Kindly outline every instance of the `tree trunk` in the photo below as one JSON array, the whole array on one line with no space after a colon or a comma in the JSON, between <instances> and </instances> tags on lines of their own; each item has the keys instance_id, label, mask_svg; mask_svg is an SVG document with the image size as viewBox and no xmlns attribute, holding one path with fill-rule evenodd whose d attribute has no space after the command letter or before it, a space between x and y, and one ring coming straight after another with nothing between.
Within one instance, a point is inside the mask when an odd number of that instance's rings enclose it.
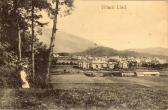
<instances>
[{"instance_id":1,"label":"tree trunk","mask_svg":"<svg viewBox=\"0 0 168 110\"><path fill-rule=\"evenodd\" d=\"M32 23L31 22L32 26L31 24L32 38L32 72L33 82L35 79L35 57L34 59L35 55L35 51L34 44L35 39L34 32L34 0L32 0L32 7L31 11L32 17L31 21Z\"/></svg>"},{"instance_id":2,"label":"tree trunk","mask_svg":"<svg viewBox=\"0 0 168 110\"><path fill-rule=\"evenodd\" d=\"M22 53L21 44L21 36L19 22L17 27L18 29L17 34L18 32L18 50L19 56L18 57L20 62L22 58L22 54L20 53Z\"/></svg>"},{"instance_id":3,"label":"tree trunk","mask_svg":"<svg viewBox=\"0 0 168 110\"><path fill-rule=\"evenodd\" d=\"M14 1L14 5L15 15L16 18L15 19L17 20L16 24L16 28L18 39L18 57L19 63L22 59L22 55L21 52L22 54L21 43L21 34L19 22L18 16L19 12L18 7L18 1Z\"/></svg>"},{"instance_id":4,"label":"tree trunk","mask_svg":"<svg viewBox=\"0 0 168 110\"><path fill-rule=\"evenodd\" d=\"M55 9L55 14L54 12L55 16L54 14L53 25L52 32L50 44L49 51L48 61L47 70L47 79L46 77L47 83L48 83L50 79L50 68L52 59L53 51L55 44L55 39L57 28L57 20L58 12L59 0L56 0L55 6L56 4Z\"/></svg>"}]
</instances>

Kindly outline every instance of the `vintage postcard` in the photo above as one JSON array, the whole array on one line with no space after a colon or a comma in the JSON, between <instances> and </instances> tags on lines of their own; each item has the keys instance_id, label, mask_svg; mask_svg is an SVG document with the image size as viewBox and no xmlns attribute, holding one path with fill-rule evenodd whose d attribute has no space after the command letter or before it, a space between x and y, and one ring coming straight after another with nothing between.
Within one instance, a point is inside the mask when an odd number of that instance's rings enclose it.
<instances>
[{"instance_id":1,"label":"vintage postcard","mask_svg":"<svg viewBox=\"0 0 168 110\"><path fill-rule=\"evenodd\" d=\"M168 110L168 0L0 0L0 110Z\"/></svg>"}]
</instances>

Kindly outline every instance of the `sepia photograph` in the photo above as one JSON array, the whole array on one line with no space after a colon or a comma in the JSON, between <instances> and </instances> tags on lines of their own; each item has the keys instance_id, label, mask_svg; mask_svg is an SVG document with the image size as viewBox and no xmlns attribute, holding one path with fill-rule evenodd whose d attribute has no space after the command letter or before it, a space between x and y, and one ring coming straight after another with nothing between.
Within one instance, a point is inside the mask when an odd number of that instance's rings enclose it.
<instances>
[{"instance_id":1,"label":"sepia photograph","mask_svg":"<svg viewBox=\"0 0 168 110\"><path fill-rule=\"evenodd\" d=\"M0 110L168 110L168 0L0 0Z\"/></svg>"}]
</instances>

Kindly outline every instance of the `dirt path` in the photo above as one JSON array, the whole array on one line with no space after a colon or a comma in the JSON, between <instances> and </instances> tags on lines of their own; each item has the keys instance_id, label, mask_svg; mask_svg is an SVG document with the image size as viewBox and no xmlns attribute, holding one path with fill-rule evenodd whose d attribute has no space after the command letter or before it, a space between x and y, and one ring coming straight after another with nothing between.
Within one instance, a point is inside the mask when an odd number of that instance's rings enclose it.
<instances>
[{"instance_id":1,"label":"dirt path","mask_svg":"<svg viewBox=\"0 0 168 110\"><path fill-rule=\"evenodd\" d=\"M2 97L0 99L0 110L12 109L14 105L15 101L15 91L12 89L1 89L1 95Z\"/></svg>"}]
</instances>

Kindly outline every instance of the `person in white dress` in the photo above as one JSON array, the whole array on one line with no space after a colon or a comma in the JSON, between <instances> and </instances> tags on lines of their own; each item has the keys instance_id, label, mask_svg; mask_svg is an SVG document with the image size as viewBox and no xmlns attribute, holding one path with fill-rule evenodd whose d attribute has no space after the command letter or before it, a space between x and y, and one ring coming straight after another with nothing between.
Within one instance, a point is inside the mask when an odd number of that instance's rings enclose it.
<instances>
[{"instance_id":1,"label":"person in white dress","mask_svg":"<svg viewBox=\"0 0 168 110\"><path fill-rule=\"evenodd\" d=\"M27 79L27 73L25 72L25 68L28 66L22 66L20 72L20 76L23 83L22 84L22 88L30 88L30 86Z\"/></svg>"}]
</instances>

